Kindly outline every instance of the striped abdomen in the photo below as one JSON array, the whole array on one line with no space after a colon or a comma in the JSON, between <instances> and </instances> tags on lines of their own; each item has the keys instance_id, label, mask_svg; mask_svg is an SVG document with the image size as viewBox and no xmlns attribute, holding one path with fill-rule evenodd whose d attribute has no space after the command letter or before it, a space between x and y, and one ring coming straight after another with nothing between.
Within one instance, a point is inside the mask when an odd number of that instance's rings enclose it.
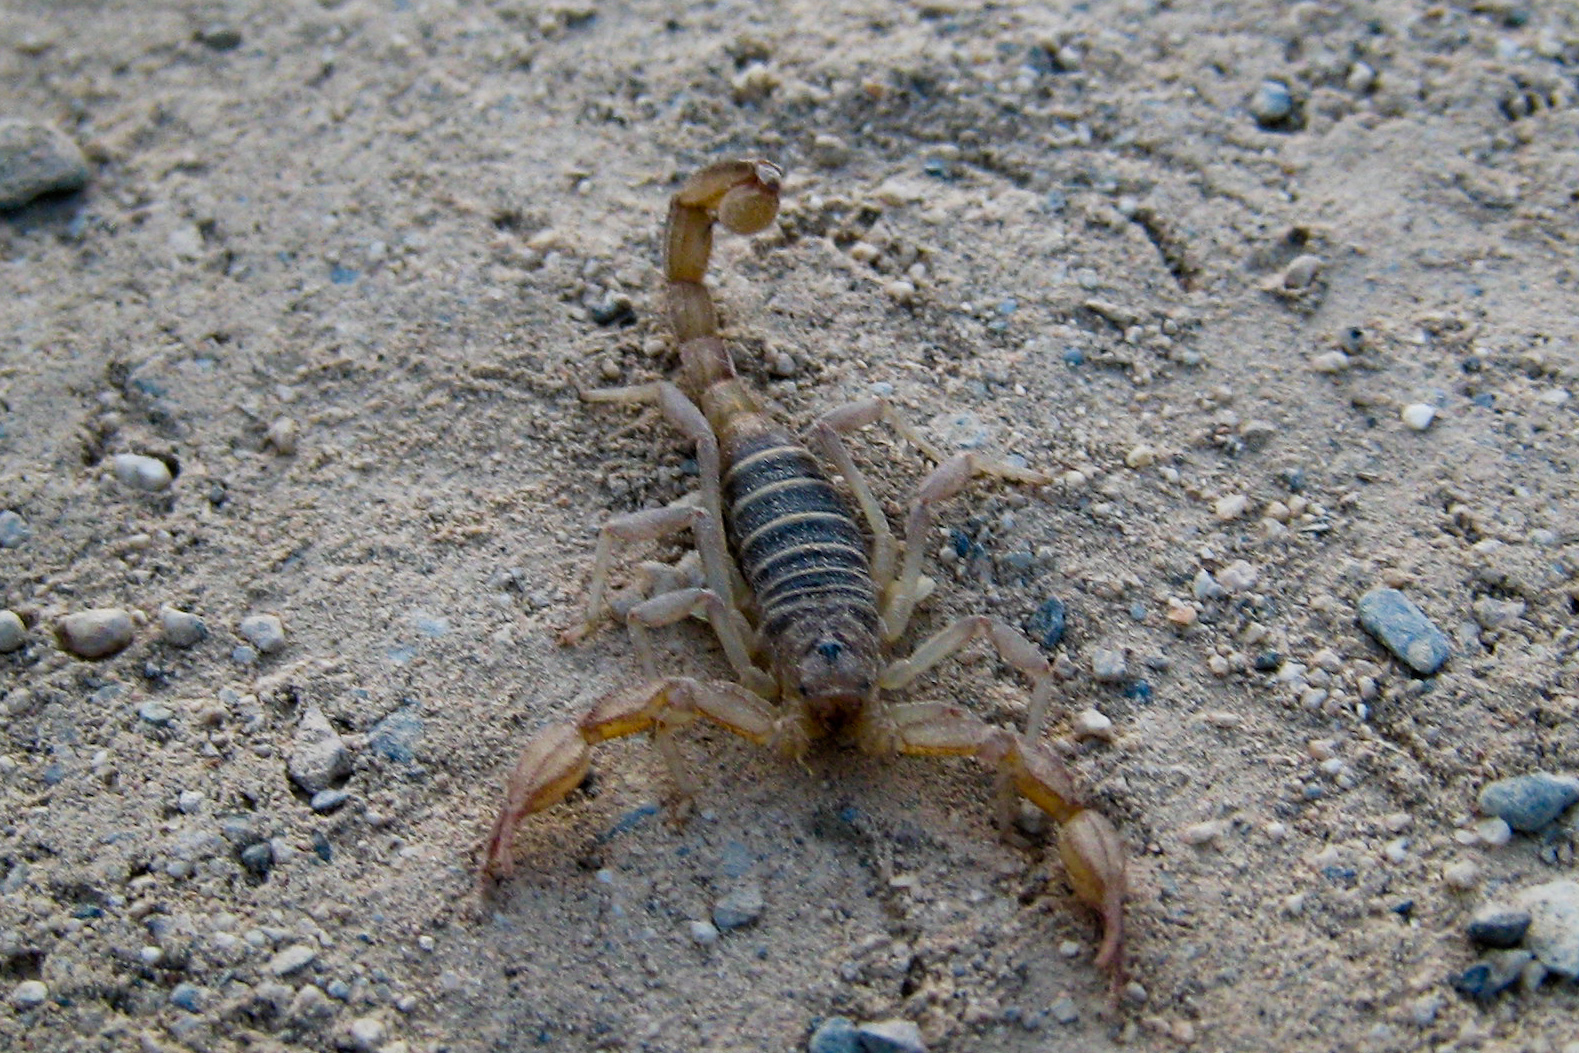
<instances>
[{"instance_id":1,"label":"striped abdomen","mask_svg":"<svg viewBox=\"0 0 1579 1053\"><path fill-rule=\"evenodd\" d=\"M764 422L744 437L737 431L724 450L723 505L731 546L759 605L759 628L770 639L805 617L822 620L849 615L875 633L878 623L874 586L864 540L844 500L825 477L808 450L790 440L782 431Z\"/></svg>"}]
</instances>

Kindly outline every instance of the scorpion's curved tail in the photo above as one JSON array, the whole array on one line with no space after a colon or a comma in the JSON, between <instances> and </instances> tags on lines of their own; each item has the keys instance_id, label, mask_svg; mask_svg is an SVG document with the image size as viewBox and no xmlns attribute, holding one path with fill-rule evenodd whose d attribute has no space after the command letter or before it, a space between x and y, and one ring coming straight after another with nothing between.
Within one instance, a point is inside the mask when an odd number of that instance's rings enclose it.
<instances>
[{"instance_id":1,"label":"scorpion's curved tail","mask_svg":"<svg viewBox=\"0 0 1579 1053\"><path fill-rule=\"evenodd\" d=\"M694 400L714 385L736 377L733 361L718 334L717 314L703 280L710 257L714 223L719 223L732 232L750 235L764 230L777 215L783 171L766 160L737 160L715 163L691 176L672 198L663 237L663 266L668 284L668 312L680 349L684 387Z\"/></svg>"}]
</instances>

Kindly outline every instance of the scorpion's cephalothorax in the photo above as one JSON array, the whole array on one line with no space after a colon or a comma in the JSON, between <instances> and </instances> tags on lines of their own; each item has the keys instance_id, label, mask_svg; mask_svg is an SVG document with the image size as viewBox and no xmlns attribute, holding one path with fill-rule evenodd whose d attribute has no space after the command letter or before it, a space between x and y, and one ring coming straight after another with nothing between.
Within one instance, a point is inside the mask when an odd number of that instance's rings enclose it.
<instances>
[{"instance_id":1,"label":"scorpion's cephalothorax","mask_svg":"<svg viewBox=\"0 0 1579 1053\"><path fill-rule=\"evenodd\" d=\"M808 451L761 415L746 412L733 418L719 436L723 463L723 507L730 543L756 602L758 627L768 649L767 658L783 695L805 699L808 714L821 730L837 730L856 718L873 695L882 658L877 601L865 542L843 497L831 484Z\"/></svg>"}]
</instances>

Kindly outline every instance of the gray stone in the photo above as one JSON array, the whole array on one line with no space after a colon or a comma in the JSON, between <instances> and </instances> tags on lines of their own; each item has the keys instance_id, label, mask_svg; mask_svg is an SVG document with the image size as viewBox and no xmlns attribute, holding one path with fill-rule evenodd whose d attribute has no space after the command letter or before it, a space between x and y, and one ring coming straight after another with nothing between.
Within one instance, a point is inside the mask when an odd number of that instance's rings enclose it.
<instances>
[{"instance_id":1,"label":"gray stone","mask_svg":"<svg viewBox=\"0 0 1579 1053\"><path fill-rule=\"evenodd\" d=\"M88 659L108 657L121 651L132 642L134 633L133 621L127 611L117 608L101 608L88 610L66 615L58 620L56 626L57 638L64 649L75 656Z\"/></svg>"},{"instance_id":2,"label":"gray stone","mask_svg":"<svg viewBox=\"0 0 1579 1053\"><path fill-rule=\"evenodd\" d=\"M206 638L208 634L205 623L196 615L167 605L161 607L160 616L163 639L173 646L185 648L194 646Z\"/></svg>"},{"instance_id":3,"label":"gray stone","mask_svg":"<svg viewBox=\"0 0 1579 1053\"><path fill-rule=\"evenodd\" d=\"M349 792L341 789L326 789L317 792L311 797L310 806L314 812L323 813L329 813L340 807L350 796Z\"/></svg>"},{"instance_id":4,"label":"gray stone","mask_svg":"<svg viewBox=\"0 0 1579 1053\"><path fill-rule=\"evenodd\" d=\"M17 208L44 194L78 190L87 184L90 174L86 160L77 144L59 130L47 125L17 120L0 121L0 211Z\"/></svg>"},{"instance_id":5,"label":"gray stone","mask_svg":"<svg viewBox=\"0 0 1579 1053\"><path fill-rule=\"evenodd\" d=\"M1517 981L1534 956L1528 950L1503 950L1490 953L1453 979L1453 986L1459 993L1478 1001L1488 1001Z\"/></svg>"},{"instance_id":6,"label":"gray stone","mask_svg":"<svg viewBox=\"0 0 1579 1053\"><path fill-rule=\"evenodd\" d=\"M1472 941L1483 946L1502 949L1515 947L1522 941L1531 923L1531 916L1528 911L1498 903L1487 903L1477 910L1467 926L1467 934Z\"/></svg>"},{"instance_id":7,"label":"gray stone","mask_svg":"<svg viewBox=\"0 0 1579 1053\"><path fill-rule=\"evenodd\" d=\"M157 492L169 488L174 478L168 466L157 458L138 454L124 453L115 456L112 461L113 472L119 482L130 488L146 492Z\"/></svg>"},{"instance_id":8,"label":"gray stone","mask_svg":"<svg viewBox=\"0 0 1579 1053\"><path fill-rule=\"evenodd\" d=\"M720 930L727 931L751 924L759 918L764 908L763 891L756 881L744 881L715 902L713 909L713 922Z\"/></svg>"},{"instance_id":9,"label":"gray stone","mask_svg":"<svg viewBox=\"0 0 1579 1053\"><path fill-rule=\"evenodd\" d=\"M1261 83L1249 102L1249 111L1259 125L1265 128L1280 126L1289 120L1294 110L1294 101L1288 86L1280 81L1266 80Z\"/></svg>"},{"instance_id":10,"label":"gray stone","mask_svg":"<svg viewBox=\"0 0 1579 1053\"><path fill-rule=\"evenodd\" d=\"M1391 653L1420 675L1431 675L1438 671L1452 654L1447 636L1426 616L1422 610L1395 588L1376 588L1362 596L1357 605L1359 623Z\"/></svg>"},{"instance_id":11,"label":"gray stone","mask_svg":"<svg viewBox=\"0 0 1579 1053\"><path fill-rule=\"evenodd\" d=\"M860 1025L857 1029L857 1038L863 1053L926 1053L926 1048L918 1027L914 1022L900 1019L891 1019Z\"/></svg>"},{"instance_id":12,"label":"gray stone","mask_svg":"<svg viewBox=\"0 0 1579 1053\"><path fill-rule=\"evenodd\" d=\"M1550 971L1570 979L1579 977L1579 883L1572 880L1559 880L1523 890L1515 898L1515 905L1528 911L1531 917L1529 928L1525 936L1525 944Z\"/></svg>"},{"instance_id":13,"label":"gray stone","mask_svg":"<svg viewBox=\"0 0 1579 1053\"><path fill-rule=\"evenodd\" d=\"M24 518L13 510L7 510L0 511L0 548L9 549L19 547L31 536L31 529Z\"/></svg>"},{"instance_id":14,"label":"gray stone","mask_svg":"<svg viewBox=\"0 0 1579 1053\"><path fill-rule=\"evenodd\" d=\"M1122 650L1115 648L1098 647L1093 651L1091 660L1093 676L1097 681L1105 683L1119 683L1125 678L1127 671L1125 656Z\"/></svg>"},{"instance_id":15,"label":"gray stone","mask_svg":"<svg viewBox=\"0 0 1579 1053\"><path fill-rule=\"evenodd\" d=\"M175 720L175 713L173 709L164 703L154 700L150 700L141 704L138 708L138 715L141 720L157 727L167 726Z\"/></svg>"},{"instance_id":16,"label":"gray stone","mask_svg":"<svg viewBox=\"0 0 1579 1053\"><path fill-rule=\"evenodd\" d=\"M839 1015L824 1020L816 1029L811 1036L807 1047L808 1053L860 1053L856 1029L852 1021Z\"/></svg>"},{"instance_id":17,"label":"gray stone","mask_svg":"<svg viewBox=\"0 0 1579 1053\"><path fill-rule=\"evenodd\" d=\"M1554 821L1570 806L1579 800L1579 779L1545 773L1535 773L1495 781L1486 785L1478 795L1478 806L1483 813L1503 818L1514 830L1529 833L1539 831Z\"/></svg>"},{"instance_id":18,"label":"gray stone","mask_svg":"<svg viewBox=\"0 0 1579 1053\"><path fill-rule=\"evenodd\" d=\"M276 977L282 977L298 972L316 959L316 949L306 944L297 944L280 951L273 956L267 966L269 972Z\"/></svg>"},{"instance_id":19,"label":"gray stone","mask_svg":"<svg viewBox=\"0 0 1579 1053\"><path fill-rule=\"evenodd\" d=\"M350 753L343 741L317 706L310 706L304 714L293 741L288 763L288 771L292 780L307 793L312 794L331 788L332 784L348 775L352 768Z\"/></svg>"},{"instance_id":20,"label":"gray stone","mask_svg":"<svg viewBox=\"0 0 1579 1053\"><path fill-rule=\"evenodd\" d=\"M26 980L17 984L13 989L11 996L11 1002L19 1008L28 1009L33 1008L43 1003L48 998L48 988L43 982L36 980Z\"/></svg>"},{"instance_id":21,"label":"gray stone","mask_svg":"<svg viewBox=\"0 0 1579 1053\"><path fill-rule=\"evenodd\" d=\"M27 637L25 626L19 615L10 610L0 610L0 653L10 653L20 649L26 643Z\"/></svg>"},{"instance_id":22,"label":"gray stone","mask_svg":"<svg viewBox=\"0 0 1579 1053\"><path fill-rule=\"evenodd\" d=\"M282 621L276 616L271 614L252 615L242 620L239 627L240 634L261 654L275 654L285 647L285 637Z\"/></svg>"}]
</instances>

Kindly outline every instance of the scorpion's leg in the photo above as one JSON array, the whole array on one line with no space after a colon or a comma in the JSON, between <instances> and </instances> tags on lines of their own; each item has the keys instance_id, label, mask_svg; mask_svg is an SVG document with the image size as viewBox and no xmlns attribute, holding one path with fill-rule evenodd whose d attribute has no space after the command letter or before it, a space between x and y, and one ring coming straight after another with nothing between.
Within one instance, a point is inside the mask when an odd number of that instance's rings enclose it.
<instances>
[{"instance_id":1,"label":"scorpion's leg","mask_svg":"<svg viewBox=\"0 0 1579 1053\"><path fill-rule=\"evenodd\" d=\"M1049 705L1053 685L1050 663L1023 634L1000 620L978 615L961 618L926 640L907 658L894 660L880 673L879 686L886 691L904 688L921 674L956 653L974 639L984 637L991 643L1003 660L1027 676L1033 685L1025 735L1028 740L1034 741L1040 738Z\"/></svg>"},{"instance_id":2,"label":"scorpion's leg","mask_svg":"<svg viewBox=\"0 0 1579 1053\"><path fill-rule=\"evenodd\" d=\"M873 534L873 577L880 590L888 590L893 583L898 547L889 523L862 472L855 463L842 439L842 433L850 432L882 420L887 422L900 436L937 462L944 460L941 453L916 431L890 403L878 396L841 406L825 414L813 426L814 439L843 476L854 495Z\"/></svg>"},{"instance_id":3,"label":"scorpion's leg","mask_svg":"<svg viewBox=\"0 0 1579 1053\"><path fill-rule=\"evenodd\" d=\"M890 706L885 713L897 749L904 754L930 756L974 756L997 773L1001 802L1010 801L1016 791L1050 816L1059 827L1059 853L1077 897L1101 914L1104 937L1096 958L1097 966L1108 970L1115 992L1123 978L1123 904L1127 891L1123 846L1110 821L1082 803L1066 768L1048 746L987 725L958 707L930 703Z\"/></svg>"},{"instance_id":4,"label":"scorpion's leg","mask_svg":"<svg viewBox=\"0 0 1579 1053\"><path fill-rule=\"evenodd\" d=\"M738 685L673 676L618 690L603 697L575 723L557 723L538 733L527 743L507 784L505 803L493 826L483 855L482 876L509 877L513 869L509 850L522 818L560 802L583 781L589 769L591 746L602 741L650 730L682 794L688 794L691 784L670 738L674 730L703 718L762 746L788 741L774 707Z\"/></svg>"},{"instance_id":5,"label":"scorpion's leg","mask_svg":"<svg viewBox=\"0 0 1579 1053\"><path fill-rule=\"evenodd\" d=\"M701 510L673 506L616 517L603 524L596 548L584 623L565 634L564 643L576 643L588 634L601 616L615 539L628 542L655 540L691 527L708 585L722 596L741 597L744 587L727 549L719 500L719 452L716 437L702 414L678 388L668 382L629 388L603 389L585 392L583 396L593 401L658 402L667 418L687 437L695 440L701 487Z\"/></svg>"},{"instance_id":6,"label":"scorpion's leg","mask_svg":"<svg viewBox=\"0 0 1579 1053\"><path fill-rule=\"evenodd\" d=\"M630 609L627 620L644 674L650 678L657 678L656 663L648 630L676 623L688 617L699 614L707 618L719 639L736 674L747 689L757 695L770 698L777 694L777 686L772 677L751 662L749 645L742 630L738 611L728 605L715 589L688 588L657 596Z\"/></svg>"},{"instance_id":7,"label":"scorpion's leg","mask_svg":"<svg viewBox=\"0 0 1579 1053\"><path fill-rule=\"evenodd\" d=\"M976 475L990 475L1016 482L1039 485L1052 481L1045 474L982 457L974 453L959 453L946 460L923 480L910 507L905 528L905 550L903 562L883 612L884 636L891 642L902 636L917 603L923 596L920 568L925 539L932 529L935 519L934 506L955 495Z\"/></svg>"}]
</instances>

